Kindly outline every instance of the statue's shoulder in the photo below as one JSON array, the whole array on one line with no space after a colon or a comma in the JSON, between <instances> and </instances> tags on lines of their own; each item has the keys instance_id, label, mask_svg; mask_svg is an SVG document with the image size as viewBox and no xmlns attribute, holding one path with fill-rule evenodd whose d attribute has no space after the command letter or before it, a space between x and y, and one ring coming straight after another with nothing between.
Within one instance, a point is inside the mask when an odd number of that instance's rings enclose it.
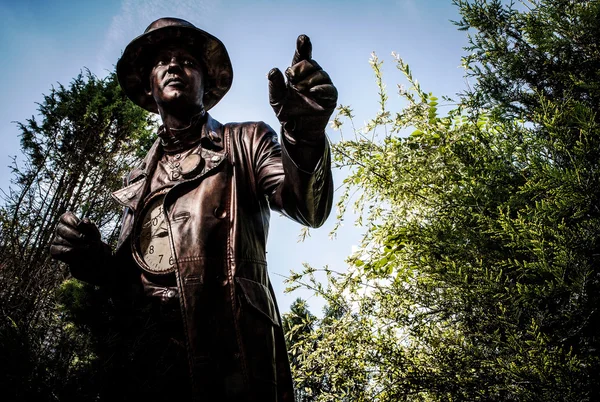
<instances>
[{"instance_id":1,"label":"statue's shoulder","mask_svg":"<svg viewBox=\"0 0 600 402\"><path fill-rule=\"evenodd\" d=\"M161 139L157 138L146 154L145 156L136 158L131 164L131 168L124 178L123 181L124 186L132 183L139 180L144 177L148 175L148 172L151 167L156 164L157 161L160 156L159 149L160 140Z\"/></svg>"},{"instance_id":2,"label":"statue's shoulder","mask_svg":"<svg viewBox=\"0 0 600 402\"><path fill-rule=\"evenodd\" d=\"M268 124L263 121L226 122L224 125L215 119L209 114L207 121L207 127L209 131L213 131L225 133L226 132L231 136L233 140L255 136L262 136L266 134L274 133L273 129Z\"/></svg>"},{"instance_id":3,"label":"statue's shoulder","mask_svg":"<svg viewBox=\"0 0 600 402\"><path fill-rule=\"evenodd\" d=\"M230 122L225 124L224 127L230 131L233 135L245 137L252 136L261 137L267 135L267 136L276 135L274 130L268 124L263 121L246 121L244 122Z\"/></svg>"}]
</instances>

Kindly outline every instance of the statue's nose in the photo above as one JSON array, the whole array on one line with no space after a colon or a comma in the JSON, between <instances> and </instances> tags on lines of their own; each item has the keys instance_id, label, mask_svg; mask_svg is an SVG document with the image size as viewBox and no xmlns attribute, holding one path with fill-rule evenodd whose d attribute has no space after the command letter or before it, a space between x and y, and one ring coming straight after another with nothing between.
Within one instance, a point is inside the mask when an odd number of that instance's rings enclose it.
<instances>
[{"instance_id":1,"label":"statue's nose","mask_svg":"<svg viewBox=\"0 0 600 402\"><path fill-rule=\"evenodd\" d=\"M169 62L168 67L169 70L176 68L181 68L181 66L176 56L172 56Z\"/></svg>"}]
</instances>

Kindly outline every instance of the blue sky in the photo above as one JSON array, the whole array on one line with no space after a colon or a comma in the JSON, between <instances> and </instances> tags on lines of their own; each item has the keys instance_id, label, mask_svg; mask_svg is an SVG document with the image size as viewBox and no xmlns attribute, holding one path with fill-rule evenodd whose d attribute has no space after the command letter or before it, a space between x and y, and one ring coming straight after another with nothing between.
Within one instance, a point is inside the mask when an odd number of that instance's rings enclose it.
<instances>
[{"instance_id":1,"label":"blue sky","mask_svg":"<svg viewBox=\"0 0 600 402\"><path fill-rule=\"evenodd\" d=\"M236 1L214 0L113 0L91 1L57 0L0 0L0 13L3 23L0 27L0 54L4 55L0 68L0 84L5 94L0 106L0 133L3 145L0 154L0 188L6 191L10 184L10 157L19 155L19 133L15 124L36 114L36 105L55 83L68 84L85 66L101 78L113 69L125 46L154 20L166 16L183 18L218 37L227 47L234 69L233 88L211 112L212 116L223 123L231 121L262 120L277 129L278 123L268 103L267 73L272 67L287 68L294 52L296 36L303 33L309 36L313 44L313 57L330 75L339 92L339 103L351 106L355 112L357 125L372 117L377 111L377 89L368 61L373 50L384 62L384 79L387 84L392 109L399 107L396 84L403 82L390 54L394 50L408 63L424 89L438 95L453 96L466 87L463 70L459 66L467 34L458 31L450 21L460 19L450 0L390 0L370 1L314 0L300 1L282 0ZM353 226L351 216L333 241L328 235L335 222L335 210L324 227L311 231L311 238L298 244L299 225L273 214L268 250L269 268L281 310L285 312L296 297L308 298L311 310L319 316L323 302L304 292L283 293L282 276L288 275L290 269L299 270L303 261L319 268L327 263L331 268L343 270L345 259L360 240L362 230ZM328 134L333 142L339 140L339 133L331 130ZM335 171L336 185L342 182L343 172Z\"/></svg>"}]
</instances>

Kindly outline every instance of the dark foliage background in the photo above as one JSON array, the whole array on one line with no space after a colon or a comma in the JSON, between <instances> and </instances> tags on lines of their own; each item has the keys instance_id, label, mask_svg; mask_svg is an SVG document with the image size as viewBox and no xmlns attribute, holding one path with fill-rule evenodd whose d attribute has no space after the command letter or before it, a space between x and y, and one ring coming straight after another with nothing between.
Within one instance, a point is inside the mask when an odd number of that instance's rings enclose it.
<instances>
[{"instance_id":1,"label":"dark foliage background","mask_svg":"<svg viewBox=\"0 0 600 402\"><path fill-rule=\"evenodd\" d=\"M380 110L365 127L354 126L352 108L341 105L333 127L351 133L333 146L335 165L349 170L339 206L340 223L347 208L357 208L365 236L359 251L347 258L347 273L307 266L289 278L290 288L308 287L328 301L321 319L311 313L303 300L297 300L283 319L299 401L599 401L597 385L600 368L599 344L600 244L600 116L600 1L532 0L517 4L496 0L453 0L463 17L455 24L471 38L463 62L471 88L454 100L437 98L418 83L408 65L396 54L393 61L407 82L397 90L406 103L400 111L389 110L380 61L375 54L370 61L379 90ZM23 162L13 164L12 187L4 193L0 216L0 387L4 400L49 401L114 400L119 380L143 381L148 365L129 366L142 344L153 340L132 335L141 328L153 333L143 311L123 304L105 291L71 279L65 266L51 261L47 251L58 217L69 209L98 223L105 240L115 242L121 209L109 199L134 159L148 149L155 128L147 113L127 102L113 74L101 80L86 70L66 86L59 85L39 103L38 115L20 124ZM316 271L325 271L326 281L318 280Z\"/></svg>"},{"instance_id":2,"label":"dark foliage background","mask_svg":"<svg viewBox=\"0 0 600 402\"><path fill-rule=\"evenodd\" d=\"M65 266L50 259L48 249L58 217L66 211L73 211L80 217L86 216L97 223L106 240L115 242L121 210L110 198L110 192L120 187L123 177L136 154L148 148L153 124L147 113L127 100L113 74L104 79L97 78L88 70L78 75L68 86L58 85L38 105L38 115L18 124L21 134L22 163L14 162L12 169L12 186L3 195L3 204L0 210L0 385L4 400L51 401L62 400L93 400L94 389L87 383L96 381L97 341L111 335L105 324L111 308L110 298L99 290L70 279ZM77 320L78 313L85 307L91 308L84 314L88 322ZM94 323L103 330L93 336Z\"/></svg>"}]
</instances>

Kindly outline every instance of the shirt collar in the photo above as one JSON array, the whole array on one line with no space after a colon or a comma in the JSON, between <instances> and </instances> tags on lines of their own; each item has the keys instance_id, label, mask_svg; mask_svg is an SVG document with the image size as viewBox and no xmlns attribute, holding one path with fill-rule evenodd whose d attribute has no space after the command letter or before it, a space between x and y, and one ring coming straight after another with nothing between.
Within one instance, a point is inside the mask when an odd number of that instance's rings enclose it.
<instances>
[{"instance_id":1,"label":"shirt collar","mask_svg":"<svg viewBox=\"0 0 600 402\"><path fill-rule=\"evenodd\" d=\"M201 146L211 149L219 150L223 149L222 140L217 130L215 130L215 121L206 112L202 111L192 118L189 126L181 129L169 129L163 125L159 126L158 134L162 147L165 152L180 152L191 148L200 142Z\"/></svg>"}]
</instances>

